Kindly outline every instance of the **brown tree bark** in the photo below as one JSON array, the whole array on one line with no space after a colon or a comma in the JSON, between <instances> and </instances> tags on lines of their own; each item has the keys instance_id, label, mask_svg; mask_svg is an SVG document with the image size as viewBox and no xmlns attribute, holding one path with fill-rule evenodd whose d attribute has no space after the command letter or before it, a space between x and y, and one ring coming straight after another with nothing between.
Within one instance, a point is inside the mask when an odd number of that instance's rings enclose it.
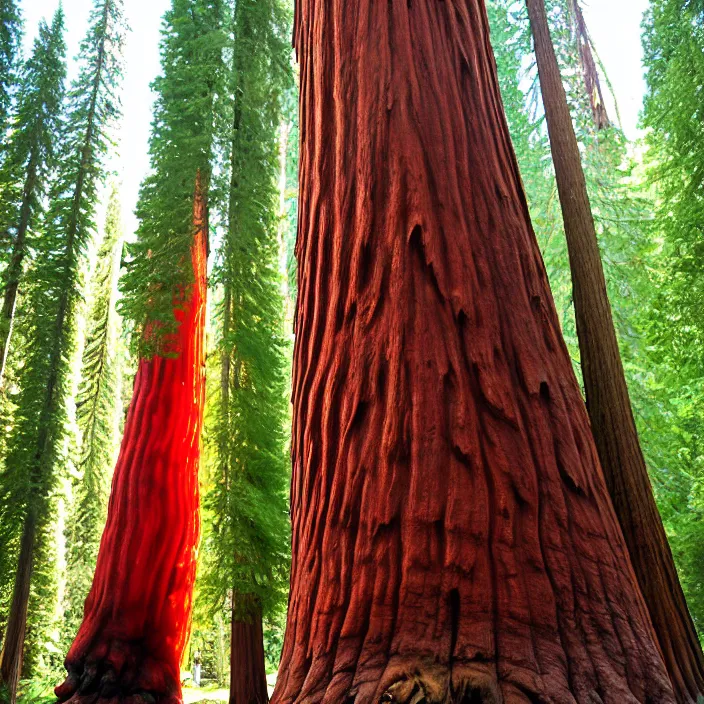
<instances>
[{"instance_id":1,"label":"brown tree bark","mask_svg":"<svg viewBox=\"0 0 704 704\"><path fill-rule=\"evenodd\" d=\"M607 293L605 278L579 150L551 38L543 0L526 0L534 36L541 87L567 238L573 282L576 318L587 404L598 451L608 488L624 535L639 584L649 610L660 648L678 700L682 704L696 703L698 695L704 695L704 658L680 583L665 531L656 504L638 437Z\"/></svg>"},{"instance_id":2,"label":"brown tree bark","mask_svg":"<svg viewBox=\"0 0 704 704\"><path fill-rule=\"evenodd\" d=\"M268 704L269 700L267 686L266 675L262 617L261 610L254 606L247 608L246 612L252 614L248 620L240 620L235 617L236 610L233 602L233 612L231 636L231 647L230 704Z\"/></svg>"},{"instance_id":3,"label":"brown tree bark","mask_svg":"<svg viewBox=\"0 0 704 704\"><path fill-rule=\"evenodd\" d=\"M30 512L25 520L20 546L20 550L17 573L14 586L8 621L4 638L0 666L0 682L8 689L9 701L12 704L16 701L17 688L22 668L28 606L32 573L37 526L36 517Z\"/></svg>"},{"instance_id":4,"label":"brown tree bark","mask_svg":"<svg viewBox=\"0 0 704 704\"><path fill-rule=\"evenodd\" d=\"M581 395L565 347L527 207L502 108L483 0L297 1L294 39L301 63L301 186L298 252L300 266L295 359L292 499L293 557L288 626L274 703L479 702L579 704L672 704L674 698L605 485Z\"/></svg>"}]
</instances>

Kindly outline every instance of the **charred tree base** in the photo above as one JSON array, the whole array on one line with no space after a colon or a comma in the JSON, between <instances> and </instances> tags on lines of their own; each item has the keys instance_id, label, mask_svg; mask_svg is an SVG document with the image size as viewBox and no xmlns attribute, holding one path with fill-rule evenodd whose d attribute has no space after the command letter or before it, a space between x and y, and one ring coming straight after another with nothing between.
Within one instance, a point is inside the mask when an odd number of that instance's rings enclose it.
<instances>
[{"instance_id":1,"label":"charred tree base","mask_svg":"<svg viewBox=\"0 0 704 704\"><path fill-rule=\"evenodd\" d=\"M173 668L149 652L142 642L123 642L115 640L96 649L81 661L65 662L69 677L54 690L58 701L74 704L93 704L101 701L126 702L133 704L177 704L181 703L179 672L173 672Z\"/></svg>"}]
</instances>

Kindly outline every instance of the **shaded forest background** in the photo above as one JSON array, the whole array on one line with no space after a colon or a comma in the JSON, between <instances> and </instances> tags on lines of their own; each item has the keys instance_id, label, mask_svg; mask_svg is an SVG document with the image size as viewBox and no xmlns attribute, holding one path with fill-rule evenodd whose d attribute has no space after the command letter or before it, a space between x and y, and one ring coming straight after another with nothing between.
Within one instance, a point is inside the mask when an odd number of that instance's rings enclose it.
<instances>
[{"instance_id":1,"label":"shaded forest background","mask_svg":"<svg viewBox=\"0 0 704 704\"><path fill-rule=\"evenodd\" d=\"M62 13L40 28L32 56L21 56L21 3L0 2L0 116L5 136L0 154L0 262L5 310L13 285L17 294L0 323L3 366L0 386L0 545L0 634L4 633L20 546L23 511L37 492L47 496L41 507L21 691L27 701L41 696L61 678L63 657L79 625L106 514L110 481L142 339L145 263L169 247L165 237L189 214L177 206L185 184L159 181L177 150L188 149L195 164L206 153L210 158L212 267L205 456L201 477L204 520L192 637L183 668L188 671L194 653L201 653L205 680L223 686L229 678L229 632L235 593L254 601L263 608L267 667L275 672L283 640L289 551L287 522L289 398L293 309L295 301L298 152L296 69L289 43L292 8L285 0L262 0L251 13L216 18L211 3L194 0L195 14L177 0L167 18L162 43L163 74L154 83L158 97L151 149L154 174L146 176L137 211L140 240L123 230L118 188L104 165L119 118L120 34L111 38L111 84L91 117L91 79L96 73L89 38L101 29L98 2L82 57L84 71L66 92ZM630 142L603 101L610 88L576 0L548 0L549 18L582 156L634 411L655 494L700 638L704 639L704 8L701 0L652 0L642 27L648 91L642 116L643 138ZM511 0L486 0L504 105L532 216L575 371L581 376L569 263L525 5ZM26 454L37 432L41 401L38 383L52 349L52 305L70 290L71 334L62 339L60 360L62 393L51 419L56 439L48 474L28 474ZM61 222L73 216L81 243L65 269ZM89 120L96 120L94 162L77 159L77 146ZM67 214L68 193L84 171L88 184L79 213ZM197 117L205 104L215 119L205 132ZM169 270L172 252L161 265L164 284L181 273ZM198 61L179 61L191 51Z\"/></svg>"}]
</instances>

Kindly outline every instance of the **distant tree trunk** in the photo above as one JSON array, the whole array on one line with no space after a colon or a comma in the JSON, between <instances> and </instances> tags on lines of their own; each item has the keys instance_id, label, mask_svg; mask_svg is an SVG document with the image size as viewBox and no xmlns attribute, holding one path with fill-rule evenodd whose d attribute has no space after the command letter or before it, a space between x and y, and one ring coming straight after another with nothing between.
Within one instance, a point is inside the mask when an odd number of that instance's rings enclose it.
<instances>
[{"instance_id":1,"label":"distant tree trunk","mask_svg":"<svg viewBox=\"0 0 704 704\"><path fill-rule=\"evenodd\" d=\"M184 292L184 306L175 311L180 324L175 338L159 341L167 356L141 360L112 489L107 522L100 549L93 586L87 600L83 623L66 659L68 678L55 692L60 701L84 702L86 696L114 699L172 701L180 698L180 659L188 638L199 529L198 470L204 394L207 209L199 178L196 188L194 212L195 239L192 251L195 283Z\"/></svg>"},{"instance_id":2,"label":"distant tree trunk","mask_svg":"<svg viewBox=\"0 0 704 704\"><path fill-rule=\"evenodd\" d=\"M234 615L236 610L233 602L233 612L231 640L230 704L268 704L269 700L267 687L265 663L265 656L263 644L263 627L261 610L250 606L247 611L253 615L247 620L237 620Z\"/></svg>"},{"instance_id":3,"label":"distant tree trunk","mask_svg":"<svg viewBox=\"0 0 704 704\"><path fill-rule=\"evenodd\" d=\"M674 699L603 479L586 412L559 325L527 207L502 108L483 0L393 0L389 2L298 0L294 38L301 63L301 188L298 251L300 266L295 359L292 498L293 550L290 607L275 703L446 703L673 704Z\"/></svg>"},{"instance_id":4,"label":"distant tree trunk","mask_svg":"<svg viewBox=\"0 0 704 704\"><path fill-rule=\"evenodd\" d=\"M2 651L2 659L0 665L0 680L9 689L9 701L14 704L22 666L28 607L37 527L36 517L30 512L25 520L21 541L18 567Z\"/></svg>"},{"instance_id":5,"label":"distant tree trunk","mask_svg":"<svg viewBox=\"0 0 704 704\"><path fill-rule=\"evenodd\" d=\"M2 308L0 315L0 390L4 383L5 371L12 333L18 292L27 248L26 238L29 229L32 212L32 201L36 196L35 192L37 176L37 169L36 160L32 154L27 169L27 176L23 191L23 198L20 210L20 218L14 242L13 249L7 273Z\"/></svg>"},{"instance_id":6,"label":"distant tree trunk","mask_svg":"<svg viewBox=\"0 0 704 704\"><path fill-rule=\"evenodd\" d=\"M609 302L597 238L578 146L550 34L543 0L526 0L534 36L542 92L565 225L573 280L576 317L587 403L594 436L609 492L626 540L639 585L646 602L678 701L684 704L696 702L698 694L704 694L704 663L702 652L678 577L664 528L656 506L634 420Z\"/></svg>"},{"instance_id":7,"label":"distant tree trunk","mask_svg":"<svg viewBox=\"0 0 704 704\"><path fill-rule=\"evenodd\" d=\"M581 0L570 0L570 11L572 15L573 28L578 46L579 56L584 80L585 90L589 99L594 125L600 130L610 126L610 122L604 101L600 81L589 34L580 4Z\"/></svg>"}]
</instances>

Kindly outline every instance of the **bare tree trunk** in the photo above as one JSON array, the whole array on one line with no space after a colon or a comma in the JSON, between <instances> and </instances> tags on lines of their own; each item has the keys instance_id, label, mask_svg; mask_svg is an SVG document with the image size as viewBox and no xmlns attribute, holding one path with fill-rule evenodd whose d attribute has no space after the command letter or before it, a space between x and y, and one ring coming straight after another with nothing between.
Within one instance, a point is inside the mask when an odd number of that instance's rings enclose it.
<instances>
[{"instance_id":1,"label":"bare tree trunk","mask_svg":"<svg viewBox=\"0 0 704 704\"><path fill-rule=\"evenodd\" d=\"M502 108L483 0L391 0L387 2L298 0L294 39L301 63L301 168L298 255L300 265L293 395L292 484L293 558L288 623L275 704L432 703L673 704L674 698L601 471L583 400L564 344L521 184Z\"/></svg>"},{"instance_id":2,"label":"bare tree trunk","mask_svg":"<svg viewBox=\"0 0 704 704\"><path fill-rule=\"evenodd\" d=\"M8 688L10 704L14 704L16 700L17 686L21 675L29 598L34 555L34 546L36 538L37 523L34 515L30 513L25 520L21 541L18 567L5 637L3 644L2 657L0 665L0 681Z\"/></svg>"},{"instance_id":3,"label":"bare tree trunk","mask_svg":"<svg viewBox=\"0 0 704 704\"><path fill-rule=\"evenodd\" d=\"M656 506L634 420L607 292L605 279L579 150L551 38L543 0L526 0L534 37L541 85L568 245L573 281L576 317L587 403L593 431L606 482L627 544L639 585L645 599L678 702L688 704L704 693L704 662L701 649L679 580L664 528Z\"/></svg>"},{"instance_id":4,"label":"bare tree trunk","mask_svg":"<svg viewBox=\"0 0 704 704\"><path fill-rule=\"evenodd\" d=\"M106 527L102 539L92 588L86 603L83 623L66 659L68 678L56 691L59 700L83 703L86 697L150 702L154 700L170 702L180 699L180 658L188 640L200 523L198 503L198 472L204 395L207 216L206 198L198 177L194 201L193 285L183 294L185 299L175 312L180 324L174 339L164 340L170 356L140 360L135 389L113 482Z\"/></svg>"},{"instance_id":5,"label":"bare tree trunk","mask_svg":"<svg viewBox=\"0 0 704 704\"><path fill-rule=\"evenodd\" d=\"M263 627L261 610L256 607L247 608L247 612L253 615L247 620L238 620L235 616L236 611L234 602L237 597L233 595L233 612L231 638L230 704L268 704L269 700L267 687L263 638Z\"/></svg>"}]
</instances>

